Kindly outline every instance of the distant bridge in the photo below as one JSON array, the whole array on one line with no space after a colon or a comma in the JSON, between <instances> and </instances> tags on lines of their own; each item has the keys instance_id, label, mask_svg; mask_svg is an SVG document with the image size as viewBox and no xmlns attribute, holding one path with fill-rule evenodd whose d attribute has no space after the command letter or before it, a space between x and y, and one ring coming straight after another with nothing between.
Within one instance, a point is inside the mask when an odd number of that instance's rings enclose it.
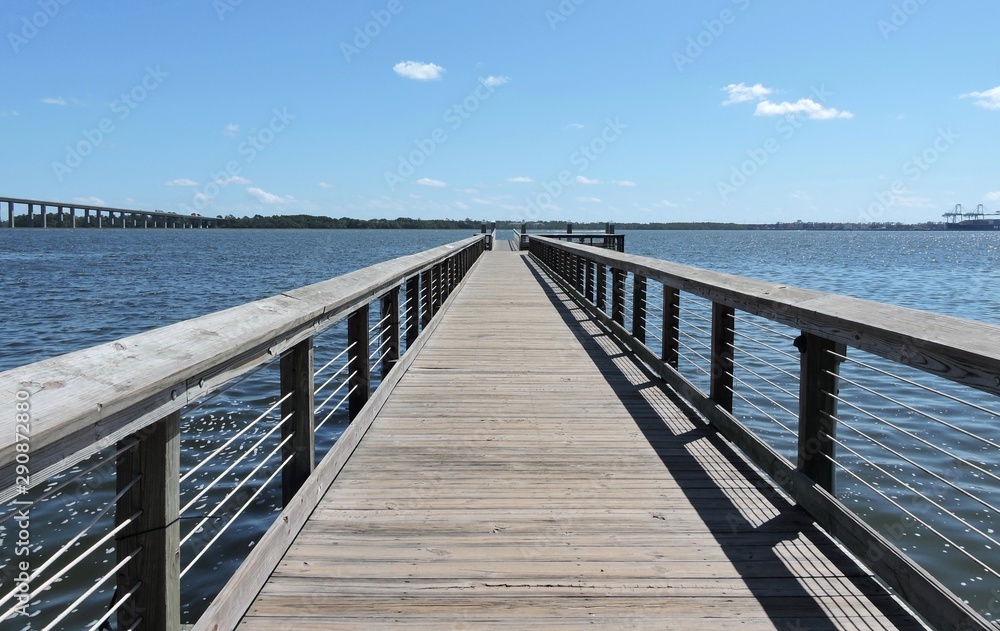
<instances>
[{"instance_id":1,"label":"distant bridge","mask_svg":"<svg viewBox=\"0 0 1000 631\"><path fill-rule=\"evenodd\" d=\"M100 228L110 227L123 228L198 228L217 227L218 219L199 215L186 215L158 210L144 210L113 208L75 202L59 202L0 197L0 208L6 208L7 222L0 220L0 227L46 228L51 227L75 228L79 227ZM18 226L15 221L15 214L27 216L27 221ZM20 212L14 212L18 206L25 208ZM57 209L56 213L50 213L50 209ZM82 210L82 216L76 212Z\"/></svg>"}]
</instances>

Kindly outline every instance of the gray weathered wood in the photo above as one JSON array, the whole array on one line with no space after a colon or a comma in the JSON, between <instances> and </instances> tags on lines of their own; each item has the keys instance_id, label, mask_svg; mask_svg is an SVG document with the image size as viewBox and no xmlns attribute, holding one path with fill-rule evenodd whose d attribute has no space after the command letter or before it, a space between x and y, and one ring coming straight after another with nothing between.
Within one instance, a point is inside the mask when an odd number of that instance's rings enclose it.
<instances>
[{"instance_id":1,"label":"gray weathered wood","mask_svg":"<svg viewBox=\"0 0 1000 631\"><path fill-rule=\"evenodd\" d=\"M140 631L178 631L180 624L180 541L178 517L179 504L180 434L180 415L174 412L160 421L144 428L131 438L139 440L136 445L118 456L116 466L117 489L120 494L134 480L139 479L117 502L115 510L116 526L133 519L116 537L116 548L118 561L134 556L117 574L118 595L123 595L139 584L138 589L118 612L119 629L130 628L141 617Z\"/></svg>"},{"instance_id":2,"label":"gray weathered wood","mask_svg":"<svg viewBox=\"0 0 1000 631\"><path fill-rule=\"evenodd\" d=\"M838 395L839 369L841 361L837 356L846 356L847 346L806 332L800 340L803 345L801 359L799 401L799 428L797 466L800 471L832 495L836 495L834 464L836 445L832 438L836 437L837 400L832 395Z\"/></svg>"},{"instance_id":3,"label":"gray weathered wood","mask_svg":"<svg viewBox=\"0 0 1000 631\"><path fill-rule=\"evenodd\" d=\"M282 440L291 437L281 450L282 462L291 455L292 459L282 472L282 493L283 505L288 505L294 495L312 472L315 460L314 412L313 339L309 337L282 354L280 361L280 388L282 397L289 395L281 404Z\"/></svg>"}]
</instances>

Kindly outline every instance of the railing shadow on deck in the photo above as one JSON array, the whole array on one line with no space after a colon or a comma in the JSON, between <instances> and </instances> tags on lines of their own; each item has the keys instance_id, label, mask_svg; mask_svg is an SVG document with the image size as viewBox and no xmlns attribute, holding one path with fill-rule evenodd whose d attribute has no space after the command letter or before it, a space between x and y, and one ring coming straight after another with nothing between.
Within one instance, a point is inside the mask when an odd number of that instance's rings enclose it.
<instances>
[{"instance_id":1,"label":"railing shadow on deck","mask_svg":"<svg viewBox=\"0 0 1000 631\"><path fill-rule=\"evenodd\" d=\"M991 525L1000 511L1000 476L994 472L1000 437L996 437L996 395L1000 393L1000 327L894 306L766 282L536 237L530 243L531 253L580 304L811 515L821 526L937 629L992 629L982 612L1000 613L1000 577ZM836 480L841 478L885 507L886 517L878 531L837 495ZM937 579L946 575L953 586L971 574L977 607L971 607ZM919 559L934 563L934 575L895 544L917 536ZM916 392L911 403L883 390L886 380ZM923 550L932 538L942 542L945 556L930 556ZM931 440L926 433L927 424L942 428L941 439ZM957 561L962 573L948 572ZM758 434L756 428L777 430ZM931 457L920 463L921 452Z\"/></svg>"},{"instance_id":2,"label":"railing shadow on deck","mask_svg":"<svg viewBox=\"0 0 1000 631\"><path fill-rule=\"evenodd\" d=\"M829 561L863 594L869 597L878 611L903 628L921 628L921 624L904 608L886 593L884 587L859 568L856 561L833 543L829 537L815 527L807 513L793 504L754 468L738 455L719 433L674 392L602 323L564 293L562 284L542 273L535 262L525 262L566 323L588 353L665 467L669 471L764 611L779 628L809 628L818 623L821 628L836 627L836 622L814 593L810 593L802 584L803 577L794 573L774 548L801 535L826 554ZM716 478L685 447L696 441L706 441L778 514L765 522L755 525L717 483ZM673 431L660 411L643 396L642 389L655 388L672 404L682 410L695 427L680 435ZM748 534L766 540L767 556L747 556L745 539ZM636 384L614 361L625 358L640 371L648 381ZM789 599L794 601L795 616L789 615Z\"/></svg>"},{"instance_id":3,"label":"railing shadow on deck","mask_svg":"<svg viewBox=\"0 0 1000 631\"><path fill-rule=\"evenodd\" d=\"M328 463L323 448L340 445L333 425L353 436L384 389L374 389L380 380L394 379L441 319L436 318L485 250L487 234L394 260L259 301L0 373L0 541L0 628L178 631L183 613L191 622L246 558L276 553L268 535L290 528L316 505L316 471ZM181 593L197 578L198 594ZM241 614L221 607L230 618Z\"/></svg>"}]
</instances>

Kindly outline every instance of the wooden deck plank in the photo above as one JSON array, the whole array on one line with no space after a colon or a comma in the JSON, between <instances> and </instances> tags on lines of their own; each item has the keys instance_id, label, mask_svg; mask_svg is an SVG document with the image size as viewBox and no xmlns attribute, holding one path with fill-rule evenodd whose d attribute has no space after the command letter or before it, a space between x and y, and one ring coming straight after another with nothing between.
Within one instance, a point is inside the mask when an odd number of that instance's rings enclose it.
<instances>
[{"instance_id":1,"label":"wooden deck plank","mask_svg":"<svg viewBox=\"0 0 1000 631\"><path fill-rule=\"evenodd\" d=\"M745 629L885 629L922 627L887 592L703 423L686 415L657 383L519 253L498 251L488 254L469 279L294 542L243 620L241 629L478 628L537 628L716 629L733 623Z\"/></svg>"}]
</instances>

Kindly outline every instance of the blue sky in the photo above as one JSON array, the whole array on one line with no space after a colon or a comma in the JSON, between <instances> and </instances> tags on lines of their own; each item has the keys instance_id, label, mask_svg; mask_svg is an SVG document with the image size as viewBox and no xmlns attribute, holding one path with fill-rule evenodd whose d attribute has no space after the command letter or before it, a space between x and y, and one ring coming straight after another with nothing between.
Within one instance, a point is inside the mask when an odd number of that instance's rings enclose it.
<instances>
[{"instance_id":1,"label":"blue sky","mask_svg":"<svg viewBox=\"0 0 1000 631\"><path fill-rule=\"evenodd\" d=\"M266 2L262 0L90 0L5 0L0 105L0 195L218 215L310 213L330 216L647 221L933 221L957 203L1000 211L997 129L1000 124L1000 6L993 0L698 1L518 0L410 0Z\"/></svg>"}]
</instances>

